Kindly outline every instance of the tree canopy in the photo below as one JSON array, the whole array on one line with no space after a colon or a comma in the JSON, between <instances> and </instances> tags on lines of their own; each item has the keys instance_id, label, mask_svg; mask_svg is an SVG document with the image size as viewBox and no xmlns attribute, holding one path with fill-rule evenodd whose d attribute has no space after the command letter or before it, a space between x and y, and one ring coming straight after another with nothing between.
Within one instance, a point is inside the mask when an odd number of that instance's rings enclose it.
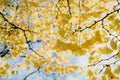
<instances>
[{"instance_id":1,"label":"tree canopy","mask_svg":"<svg viewBox=\"0 0 120 80\"><path fill-rule=\"evenodd\" d=\"M13 70L13 67L17 67L19 68L26 67L29 71L30 67L29 67L32 63L35 69L36 67L36 71L32 72L34 73L39 70L42 66L46 66L43 70L44 72L48 72L52 74L57 73L60 77L68 73L73 73L77 71L81 74L86 74L89 80L119 80L120 78L120 21L120 0L0 0L0 44L4 44L4 49L0 53L1 58L0 59L0 77L6 77L6 75L13 75L18 74L18 70ZM64 55L69 53L71 53L76 56L81 56L88 55L88 65L86 62L86 66L80 65L76 65L72 64L68 56ZM19 57L24 58L24 62L13 66L9 66L11 65L6 61L12 58L16 59ZM37 43L42 43L43 46L41 48L33 45ZM25 80L33 73L29 73L24 79Z\"/></svg>"}]
</instances>

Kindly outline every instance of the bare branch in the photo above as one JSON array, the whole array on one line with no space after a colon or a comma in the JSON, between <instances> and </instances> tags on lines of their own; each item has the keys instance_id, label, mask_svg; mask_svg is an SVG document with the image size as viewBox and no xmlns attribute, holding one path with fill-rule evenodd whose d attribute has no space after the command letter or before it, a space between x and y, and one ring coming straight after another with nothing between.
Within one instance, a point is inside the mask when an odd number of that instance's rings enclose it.
<instances>
[{"instance_id":1,"label":"bare branch","mask_svg":"<svg viewBox=\"0 0 120 80\"><path fill-rule=\"evenodd\" d=\"M28 77L34 74L39 71L40 67L38 69L28 74L23 80L27 80Z\"/></svg>"},{"instance_id":2,"label":"bare branch","mask_svg":"<svg viewBox=\"0 0 120 80\"><path fill-rule=\"evenodd\" d=\"M67 4L70 16L72 14L71 11L69 0L67 0Z\"/></svg>"},{"instance_id":3,"label":"bare branch","mask_svg":"<svg viewBox=\"0 0 120 80\"><path fill-rule=\"evenodd\" d=\"M104 64L103 67L99 72L99 75L106 67Z\"/></svg>"},{"instance_id":4,"label":"bare branch","mask_svg":"<svg viewBox=\"0 0 120 80\"><path fill-rule=\"evenodd\" d=\"M120 59L117 59L117 60L111 63L110 64L110 65L115 64L120 61Z\"/></svg>"},{"instance_id":5,"label":"bare branch","mask_svg":"<svg viewBox=\"0 0 120 80\"><path fill-rule=\"evenodd\" d=\"M118 59L113 62L109 64L103 64L103 68L99 71L99 75L106 67L109 67L113 64L115 64L120 61L120 59Z\"/></svg>"},{"instance_id":6,"label":"bare branch","mask_svg":"<svg viewBox=\"0 0 120 80\"><path fill-rule=\"evenodd\" d=\"M93 66L95 66L104 61L107 61L111 59L120 54L120 51L110 57L105 59L103 59L94 64L90 65L88 65L88 67Z\"/></svg>"},{"instance_id":7,"label":"bare branch","mask_svg":"<svg viewBox=\"0 0 120 80\"><path fill-rule=\"evenodd\" d=\"M27 40L27 36L25 32L26 31L23 31L25 39L26 42L30 50L40 57L44 59L46 59L44 56L40 55L31 47L29 43L31 42Z\"/></svg>"},{"instance_id":8,"label":"bare branch","mask_svg":"<svg viewBox=\"0 0 120 80\"><path fill-rule=\"evenodd\" d=\"M98 23L104 20L109 16L114 13L119 11L120 9L120 8L119 8L115 10L111 12L110 12L107 14L102 18L96 21L94 21L94 23L89 26L87 26L84 28L80 30L76 30L76 32L81 32L87 29L92 27Z\"/></svg>"},{"instance_id":9,"label":"bare branch","mask_svg":"<svg viewBox=\"0 0 120 80\"><path fill-rule=\"evenodd\" d=\"M2 50L4 51L0 52L1 57L4 57L7 53L8 55L9 49L5 50Z\"/></svg>"},{"instance_id":10,"label":"bare branch","mask_svg":"<svg viewBox=\"0 0 120 80\"><path fill-rule=\"evenodd\" d=\"M10 25L14 27L11 28L16 29L18 29L22 31L26 31L36 33L36 32L28 30L25 30L17 26L11 22L6 18L5 17L3 13L1 11L0 14L4 20L10 24Z\"/></svg>"},{"instance_id":11,"label":"bare branch","mask_svg":"<svg viewBox=\"0 0 120 80\"><path fill-rule=\"evenodd\" d=\"M120 41L120 39L118 38L119 37L113 34L104 26L104 22L102 20L102 27L106 32L107 30L107 33L111 36L112 36L119 41Z\"/></svg>"}]
</instances>

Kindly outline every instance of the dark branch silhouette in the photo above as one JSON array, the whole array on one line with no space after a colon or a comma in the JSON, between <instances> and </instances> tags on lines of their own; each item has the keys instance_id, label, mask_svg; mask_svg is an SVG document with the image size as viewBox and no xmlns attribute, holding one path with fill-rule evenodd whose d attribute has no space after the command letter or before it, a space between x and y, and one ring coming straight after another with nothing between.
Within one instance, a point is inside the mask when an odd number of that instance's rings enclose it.
<instances>
[{"instance_id":1,"label":"dark branch silhouette","mask_svg":"<svg viewBox=\"0 0 120 80\"><path fill-rule=\"evenodd\" d=\"M9 49L5 50L2 50L4 51L0 52L1 57L3 57L7 54L9 53Z\"/></svg>"},{"instance_id":2,"label":"dark branch silhouette","mask_svg":"<svg viewBox=\"0 0 120 80\"><path fill-rule=\"evenodd\" d=\"M28 77L36 73L37 72L39 72L40 67L38 68L34 71L30 73L26 76L25 77L23 80L27 80Z\"/></svg>"},{"instance_id":3,"label":"dark branch silhouette","mask_svg":"<svg viewBox=\"0 0 120 80\"><path fill-rule=\"evenodd\" d=\"M11 22L6 18L5 17L3 13L1 11L0 14L4 20L4 21L8 22L11 26L14 26L11 28L16 29L18 29L22 31L33 32L34 33L38 33L33 31L27 30L25 30L17 26Z\"/></svg>"},{"instance_id":4,"label":"dark branch silhouette","mask_svg":"<svg viewBox=\"0 0 120 80\"><path fill-rule=\"evenodd\" d=\"M109 16L116 12L119 12L120 8L119 8L115 10L111 12L110 12L103 17L103 18L96 20L98 21L94 21L94 23L89 26L87 26L84 28L80 30L75 30L75 32L73 34L77 32L81 32L87 29L91 28L98 23L103 21Z\"/></svg>"},{"instance_id":5,"label":"dark branch silhouette","mask_svg":"<svg viewBox=\"0 0 120 80\"><path fill-rule=\"evenodd\" d=\"M6 44L4 47L4 50L0 52L0 56L3 57L9 53L9 48L7 48Z\"/></svg>"},{"instance_id":6,"label":"dark branch silhouette","mask_svg":"<svg viewBox=\"0 0 120 80\"><path fill-rule=\"evenodd\" d=\"M103 59L94 64L90 65L88 65L88 67L97 65L98 64L104 61L107 61L111 59L120 54L120 51L110 57L105 59Z\"/></svg>"},{"instance_id":7,"label":"dark branch silhouette","mask_svg":"<svg viewBox=\"0 0 120 80\"><path fill-rule=\"evenodd\" d=\"M67 0L67 4L69 13L71 15L72 14L70 6L69 0Z\"/></svg>"}]
</instances>

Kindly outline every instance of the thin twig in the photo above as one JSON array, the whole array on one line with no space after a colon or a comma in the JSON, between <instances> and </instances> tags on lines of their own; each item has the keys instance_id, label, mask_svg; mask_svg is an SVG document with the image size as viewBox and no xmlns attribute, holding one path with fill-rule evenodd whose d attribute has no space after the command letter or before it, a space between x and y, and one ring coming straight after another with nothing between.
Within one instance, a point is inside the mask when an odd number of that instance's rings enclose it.
<instances>
[{"instance_id":1,"label":"thin twig","mask_svg":"<svg viewBox=\"0 0 120 80\"><path fill-rule=\"evenodd\" d=\"M72 12L71 14L71 9L70 5L69 0L67 0L67 4L69 13L71 16Z\"/></svg>"},{"instance_id":2,"label":"thin twig","mask_svg":"<svg viewBox=\"0 0 120 80\"><path fill-rule=\"evenodd\" d=\"M115 35L110 32L104 25L104 21L102 21L102 27L106 32L107 30L107 33L111 36L112 36L119 41L120 41L120 38L119 40L118 36Z\"/></svg>"},{"instance_id":3,"label":"thin twig","mask_svg":"<svg viewBox=\"0 0 120 80\"><path fill-rule=\"evenodd\" d=\"M120 9L120 8L119 8L115 10L111 12L110 12L104 16L104 17L96 21L94 21L94 23L89 26L87 26L84 28L80 30L76 30L76 32L81 32L92 27L98 23L104 20L109 16L114 13L119 11Z\"/></svg>"},{"instance_id":4,"label":"thin twig","mask_svg":"<svg viewBox=\"0 0 120 80\"><path fill-rule=\"evenodd\" d=\"M30 73L26 76L25 77L23 80L27 80L28 77L34 74L39 71L40 67L38 69Z\"/></svg>"},{"instance_id":5,"label":"thin twig","mask_svg":"<svg viewBox=\"0 0 120 80\"><path fill-rule=\"evenodd\" d=\"M0 14L4 20L10 24L10 25L14 27L11 28L15 29L19 29L19 30L31 32L36 33L36 32L28 30L25 30L17 26L13 23L11 22L6 18L5 17L3 13L1 11Z\"/></svg>"},{"instance_id":6,"label":"thin twig","mask_svg":"<svg viewBox=\"0 0 120 80\"><path fill-rule=\"evenodd\" d=\"M90 65L88 65L88 67L97 65L98 64L104 61L107 61L111 59L120 54L120 51L110 57L105 59L103 59L94 64Z\"/></svg>"}]
</instances>

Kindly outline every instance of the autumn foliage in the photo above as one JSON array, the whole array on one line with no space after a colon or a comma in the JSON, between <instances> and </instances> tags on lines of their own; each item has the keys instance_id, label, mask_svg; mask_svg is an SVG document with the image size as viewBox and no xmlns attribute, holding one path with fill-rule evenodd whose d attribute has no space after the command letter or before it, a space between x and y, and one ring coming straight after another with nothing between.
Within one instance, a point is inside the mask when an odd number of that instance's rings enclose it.
<instances>
[{"instance_id":1,"label":"autumn foliage","mask_svg":"<svg viewBox=\"0 0 120 80\"><path fill-rule=\"evenodd\" d=\"M21 68L27 66L28 71L30 64L33 64L35 69L39 70L41 66L45 65L44 72L48 72L52 74L56 72L56 70L60 77L68 73L72 73L78 70L80 74L86 74L88 79L89 80L120 80L120 53L120 12L119 14L120 9L120 5L119 0L0 0L0 44L4 43L7 47L7 51L3 50L0 54L1 55L0 62L0 76L2 77L6 77L6 74L13 75L18 73L17 70L13 72L12 67L6 61L12 58L17 59L18 57L25 58L24 63L13 66ZM71 53L76 56L83 56L88 54L88 65L86 62L86 66L78 65L77 66L72 64L68 56L64 55ZM38 42L42 43L43 47L41 48L32 46ZM56 56L52 57L53 53L56 53ZM26 79L30 76L26 76L24 80L28 80ZM4 59L6 62L2 62Z\"/></svg>"}]
</instances>

